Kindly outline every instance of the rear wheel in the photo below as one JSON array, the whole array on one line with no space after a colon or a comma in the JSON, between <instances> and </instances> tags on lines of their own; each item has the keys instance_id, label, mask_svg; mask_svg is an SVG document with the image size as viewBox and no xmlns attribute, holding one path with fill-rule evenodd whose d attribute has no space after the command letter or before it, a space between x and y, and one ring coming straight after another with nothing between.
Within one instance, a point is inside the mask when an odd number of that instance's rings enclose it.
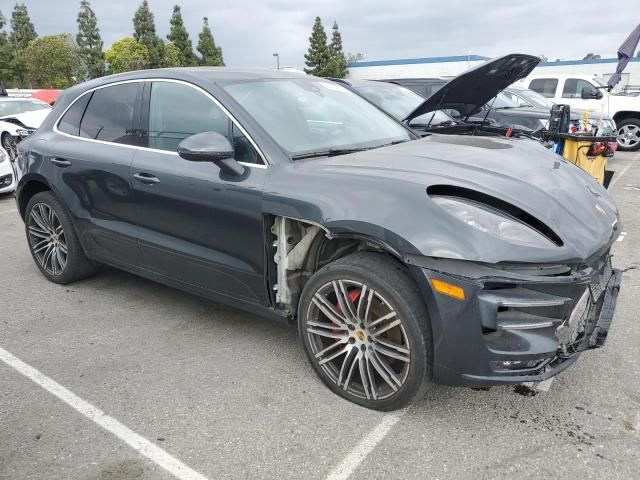
<instances>
[{"instance_id":1,"label":"rear wheel","mask_svg":"<svg viewBox=\"0 0 640 480\"><path fill-rule=\"evenodd\" d=\"M51 191L44 191L33 196L27 204L25 216L25 226L27 239L32 256L36 264L44 276L51 281L56 283L65 284L81 279L93 273L96 269L95 265L87 259L77 238L69 217L61 203Z\"/></svg>"},{"instance_id":2,"label":"rear wheel","mask_svg":"<svg viewBox=\"0 0 640 480\"><path fill-rule=\"evenodd\" d=\"M637 151L640 147L640 119L630 118L632 119L625 119L617 123L617 138L618 148L622 151Z\"/></svg>"},{"instance_id":3,"label":"rear wheel","mask_svg":"<svg viewBox=\"0 0 640 480\"><path fill-rule=\"evenodd\" d=\"M300 303L298 321L303 344L314 369L326 385L334 392L346 399L369 408L381 410L392 410L405 406L423 391L430 376L431 348L430 328L425 307L415 287L401 267L381 254L361 252L344 257L318 271L305 286Z\"/></svg>"}]
</instances>

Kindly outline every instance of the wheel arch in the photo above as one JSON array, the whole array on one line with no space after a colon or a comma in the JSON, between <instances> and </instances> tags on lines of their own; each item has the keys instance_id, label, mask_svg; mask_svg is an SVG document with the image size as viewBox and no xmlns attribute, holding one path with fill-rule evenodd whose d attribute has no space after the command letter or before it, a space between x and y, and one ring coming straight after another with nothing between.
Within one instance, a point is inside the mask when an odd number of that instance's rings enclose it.
<instances>
[{"instance_id":1,"label":"wheel arch","mask_svg":"<svg viewBox=\"0 0 640 480\"><path fill-rule=\"evenodd\" d=\"M267 231L270 235L267 245L271 248L268 254L267 282L273 305L280 310L285 312L290 319L294 320L297 314L299 296L311 276L326 265L355 252L368 251L383 254L407 271L409 279L415 283L415 278L410 273L401 253L392 245L383 239L364 232L353 231L347 232L336 230L309 220L279 216L268 216L268 226Z\"/></svg>"},{"instance_id":2,"label":"wheel arch","mask_svg":"<svg viewBox=\"0 0 640 480\"><path fill-rule=\"evenodd\" d=\"M613 120L617 123L616 124L621 121L631 119L636 119L640 124L640 112L636 111L631 111L624 110L616 112L613 116Z\"/></svg>"},{"instance_id":3,"label":"wheel arch","mask_svg":"<svg viewBox=\"0 0 640 480\"><path fill-rule=\"evenodd\" d=\"M38 193L45 191L51 191L53 190L43 177L33 176L27 179L22 179L17 196L18 209L23 221L24 219L27 205L32 197Z\"/></svg>"}]
</instances>

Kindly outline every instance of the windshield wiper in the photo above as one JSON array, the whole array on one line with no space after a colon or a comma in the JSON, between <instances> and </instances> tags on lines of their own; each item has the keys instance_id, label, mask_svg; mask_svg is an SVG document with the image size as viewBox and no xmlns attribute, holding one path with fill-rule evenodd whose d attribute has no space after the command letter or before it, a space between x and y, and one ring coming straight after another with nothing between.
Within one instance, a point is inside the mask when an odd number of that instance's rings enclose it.
<instances>
[{"instance_id":1,"label":"windshield wiper","mask_svg":"<svg viewBox=\"0 0 640 480\"><path fill-rule=\"evenodd\" d=\"M328 157L353 153L359 152L372 149L371 148L351 148L331 149L319 151L305 153L294 155L291 157L293 161L294 160L321 157Z\"/></svg>"},{"instance_id":2,"label":"windshield wiper","mask_svg":"<svg viewBox=\"0 0 640 480\"><path fill-rule=\"evenodd\" d=\"M298 154L291 157L292 160L297 160L320 157L329 157L342 155L354 153L371 150L404 142L409 140L399 140L384 144L383 144L372 147L344 148L338 148L319 151Z\"/></svg>"}]
</instances>

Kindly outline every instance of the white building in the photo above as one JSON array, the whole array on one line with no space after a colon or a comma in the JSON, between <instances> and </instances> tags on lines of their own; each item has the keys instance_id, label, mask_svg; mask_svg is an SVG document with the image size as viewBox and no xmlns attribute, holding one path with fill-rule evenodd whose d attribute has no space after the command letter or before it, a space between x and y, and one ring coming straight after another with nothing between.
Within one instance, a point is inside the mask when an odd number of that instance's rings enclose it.
<instances>
[{"instance_id":1,"label":"white building","mask_svg":"<svg viewBox=\"0 0 640 480\"><path fill-rule=\"evenodd\" d=\"M464 56L434 57L423 58L358 62L349 65L348 78L357 79L383 79L453 77L489 59L489 57L477 55L468 55ZM618 61L617 57L595 60L569 60L549 61L539 64L532 73L536 75L546 74L596 74L606 79L614 72ZM624 72L619 88L629 85L640 87L640 57L633 57Z\"/></svg>"}]
</instances>

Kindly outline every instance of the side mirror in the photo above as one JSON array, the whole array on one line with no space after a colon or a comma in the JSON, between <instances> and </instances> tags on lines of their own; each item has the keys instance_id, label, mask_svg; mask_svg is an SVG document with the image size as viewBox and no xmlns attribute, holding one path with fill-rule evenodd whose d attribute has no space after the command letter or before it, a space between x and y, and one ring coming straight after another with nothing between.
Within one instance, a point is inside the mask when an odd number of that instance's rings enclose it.
<instances>
[{"instance_id":1,"label":"side mirror","mask_svg":"<svg viewBox=\"0 0 640 480\"><path fill-rule=\"evenodd\" d=\"M597 90L592 89L594 88L583 87L583 88L581 92L581 99L601 99L603 95L601 91Z\"/></svg>"},{"instance_id":2,"label":"side mirror","mask_svg":"<svg viewBox=\"0 0 640 480\"><path fill-rule=\"evenodd\" d=\"M186 160L200 162L213 162L225 173L235 176L242 176L245 172L245 168L234 159L234 151L233 147L227 138L219 133L210 131L192 135L182 140L178 146L177 151L180 157Z\"/></svg>"}]
</instances>

